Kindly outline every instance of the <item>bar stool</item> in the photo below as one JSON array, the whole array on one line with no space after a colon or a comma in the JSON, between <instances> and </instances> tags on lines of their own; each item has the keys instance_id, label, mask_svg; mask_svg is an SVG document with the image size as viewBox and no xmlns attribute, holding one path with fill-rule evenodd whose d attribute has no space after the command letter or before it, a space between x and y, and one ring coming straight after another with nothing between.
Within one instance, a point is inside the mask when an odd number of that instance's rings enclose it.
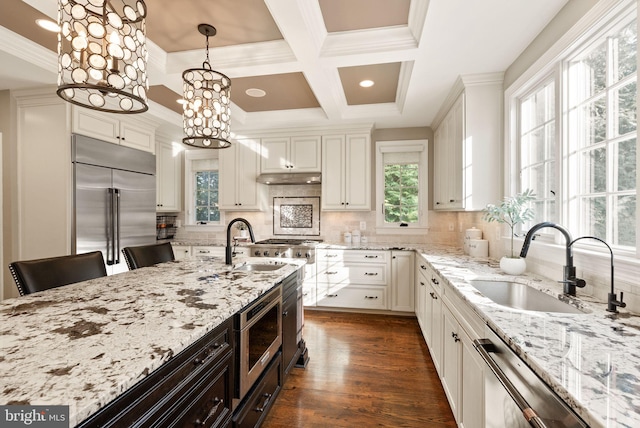
<instances>
[{"instance_id":1,"label":"bar stool","mask_svg":"<svg viewBox=\"0 0 640 428\"><path fill-rule=\"evenodd\" d=\"M23 261L17 261L9 264L9 269L21 296L61 286L101 277L107 275L102 252L96 250L95 252Z\"/></svg>"},{"instance_id":2,"label":"bar stool","mask_svg":"<svg viewBox=\"0 0 640 428\"><path fill-rule=\"evenodd\" d=\"M164 243L147 245L132 247L126 247L121 250L123 254L129 270L132 270L144 267L152 266L156 264L176 260L172 248L171 243L166 242Z\"/></svg>"}]
</instances>

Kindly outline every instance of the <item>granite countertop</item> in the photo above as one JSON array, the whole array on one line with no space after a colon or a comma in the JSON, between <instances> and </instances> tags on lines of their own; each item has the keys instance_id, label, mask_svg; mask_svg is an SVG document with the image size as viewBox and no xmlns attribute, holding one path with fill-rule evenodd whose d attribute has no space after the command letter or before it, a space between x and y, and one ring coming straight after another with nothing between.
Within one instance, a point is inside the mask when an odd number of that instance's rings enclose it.
<instances>
[{"instance_id":1,"label":"granite countertop","mask_svg":"<svg viewBox=\"0 0 640 428\"><path fill-rule=\"evenodd\" d=\"M275 271L261 272L232 271L221 262L202 259L176 261L70 285L0 302L0 404L70 405L70 426L74 426L94 413L145 377L152 371L213 329L299 268L304 262L284 258L288 265ZM237 263L274 263L263 259L244 258Z\"/></svg>"},{"instance_id":2,"label":"granite countertop","mask_svg":"<svg viewBox=\"0 0 640 428\"><path fill-rule=\"evenodd\" d=\"M474 259L453 248L431 248L420 251L422 256L444 281L445 293L455 292L462 297L490 328L494 331L572 408L592 427L640 427L640 315L621 309L619 314L606 313L606 303L579 292L576 299L561 295L563 300L588 312L583 314L551 313L516 310L499 305L485 297L470 284L469 280L474 278L508 280L524 283L554 296L562 294L562 286L556 282L528 273L515 277L502 274L496 261L485 259Z\"/></svg>"}]
</instances>

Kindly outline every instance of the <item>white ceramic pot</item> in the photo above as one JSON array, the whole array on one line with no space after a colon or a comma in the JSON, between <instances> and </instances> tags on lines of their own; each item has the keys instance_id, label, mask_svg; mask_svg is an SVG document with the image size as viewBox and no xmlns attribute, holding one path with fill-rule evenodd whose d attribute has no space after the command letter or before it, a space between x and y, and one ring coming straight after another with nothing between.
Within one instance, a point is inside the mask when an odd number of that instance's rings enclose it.
<instances>
[{"instance_id":1,"label":"white ceramic pot","mask_svg":"<svg viewBox=\"0 0 640 428\"><path fill-rule=\"evenodd\" d=\"M239 236L242 238L246 238L248 235L248 231L245 229L241 230L239 230Z\"/></svg>"},{"instance_id":2,"label":"white ceramic pot","mask_svg":"<svg viewBox=\"0 0 640 428\"><path fill-rule=\"evenodd\" d=\"M526 268L526 262L524 258L516 258L502 257L500 261L500 267L502 271L508 274L513 275L520 275L525 272Z\"/></svg>"}]
</instances>

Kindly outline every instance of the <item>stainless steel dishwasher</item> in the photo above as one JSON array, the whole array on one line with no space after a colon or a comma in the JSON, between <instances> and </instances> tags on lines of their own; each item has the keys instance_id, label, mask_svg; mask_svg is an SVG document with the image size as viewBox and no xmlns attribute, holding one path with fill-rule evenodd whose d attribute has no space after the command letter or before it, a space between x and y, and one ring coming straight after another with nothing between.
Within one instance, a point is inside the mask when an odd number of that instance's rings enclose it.
<instances>
[{"instance_id":1,"label":"stainless steel dishwasher","mask_svg":"<svg viewBox=\"0 0 640 428\"><path fill-rule=\"evenodd\" d=\"M494 332L487 328L486 338L474 340L474 346L490 370L485 370L485 428L527 428L531 426L541 428L579 428L588 427L510 348Z\"/></svg>"}]
</instances>

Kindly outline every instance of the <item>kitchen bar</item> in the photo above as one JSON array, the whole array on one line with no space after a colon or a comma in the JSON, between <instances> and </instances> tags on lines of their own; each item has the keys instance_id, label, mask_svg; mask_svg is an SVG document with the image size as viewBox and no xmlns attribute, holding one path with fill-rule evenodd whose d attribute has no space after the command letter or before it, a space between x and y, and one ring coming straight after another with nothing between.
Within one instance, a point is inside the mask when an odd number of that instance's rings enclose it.
<instances>
[{"instance_id":1,"label":"kitchen bar","mask_svg":"<svg viewBox=\"0 0 640 428\"><path fill-rule=\"evenodd\" d=\"M3 374L0 384L4 404L70 405L70 426L74 426L96 412L250 303L301 267L304 263L291 260L279 270L255 272L237 271L220 263L201 259L166 263L125 273L70 285L14 299L5 300L0 305L0 324L1 348L0 370Z\"/></svg>"}]
</instances>

